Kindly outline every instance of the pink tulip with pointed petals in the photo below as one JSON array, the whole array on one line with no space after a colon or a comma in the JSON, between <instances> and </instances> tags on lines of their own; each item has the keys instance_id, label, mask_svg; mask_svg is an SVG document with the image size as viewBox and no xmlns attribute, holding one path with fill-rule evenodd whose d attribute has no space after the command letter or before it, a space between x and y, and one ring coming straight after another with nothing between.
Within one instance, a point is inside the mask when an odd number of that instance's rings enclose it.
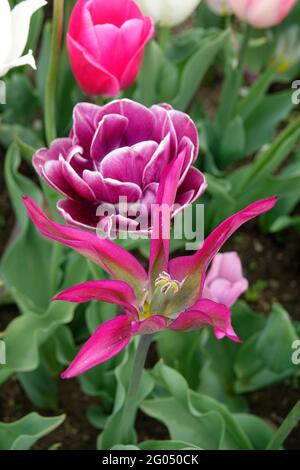
<instances>
[{"instance_id":1,"label":"pink tulip with pointed petals","mask_svg":"<svg viewBox=\"0 0 300 470\"><path fill-rule=\"evenodd\" d=\"M78 0L71 14L67 37L67 44L72 70L79 85L86 93L93 95L116 96L120 91L133 83L140 69L144 53L145 46L154 34L154 23L151 17L144 16L135 1L131 0Z\"/></svg>"},{"instance_id":2,"label":"pink tulip with pointed petals","mask_svg":"<svg viewBox=\"0 0 300 470\"><path fill-rule=\"evenodd\" d=\"M206 298L225 305L230 308L248 288L248 280L243 276L242 269L242 265L238 253L234 252L230 252L226 253L220 253L215 256L206 278L204 288L203 296Z\"/></svg>"},{"instance_id":3,"label":"pink tulip with pointed petals","mask_svg":"<svg viewBox=\"0 0 300 470\"><path fill-rule=\"evenodd\" d=\"M220 339L226 336L234 341L240 341L231 325L231 314L229 306L204 298L204 289L206 272L209 265L228 238L244 223L271 209L276 203L276 197L256 202L226 220L208 236L203 245L194 255L169 260L169 239L151 239L151 250L148 274L135 257L122 248L105 239L101 239L94 233L61 225L50 220L31 198L25 196L24 204L31 219L42 234L49 239L59 242L73 249L97 263L113 276L114 280L88 282L68 289L56 296L54 300L60 300L79 303L91 300L98 300L122 306L124 314L108 321L100 326L85 344L66 371L62 375L63 379L74 377L111 358L120 352L128 343L133 336L151 334L167 328L176 331L188 331L209 326L213 328L216 337ZM164 172L157 203L174 204L176 191L184 160L180 158L170 163ZM159 224L162 232L163 220Z\"/></svg>"}]
</instances>

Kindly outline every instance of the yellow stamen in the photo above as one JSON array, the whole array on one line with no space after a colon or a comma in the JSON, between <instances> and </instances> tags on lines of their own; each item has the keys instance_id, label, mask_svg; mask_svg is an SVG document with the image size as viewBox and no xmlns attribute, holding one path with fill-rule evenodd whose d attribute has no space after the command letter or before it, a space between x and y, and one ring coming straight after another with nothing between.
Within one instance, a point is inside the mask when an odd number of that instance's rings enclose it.
<instances>
[{"instance_id":1,"label":"yellow stamen","mask_svg":"<svg viewBox=\"0 0 300 470\"><path fill-rule=\"evenodd\" d=\"M150 306L151 305L147 302L145 302L142 308L139 312L140 321L141 320L145 320L150 317L151 317L152 313Z\"/></svg>"}]
</instances>

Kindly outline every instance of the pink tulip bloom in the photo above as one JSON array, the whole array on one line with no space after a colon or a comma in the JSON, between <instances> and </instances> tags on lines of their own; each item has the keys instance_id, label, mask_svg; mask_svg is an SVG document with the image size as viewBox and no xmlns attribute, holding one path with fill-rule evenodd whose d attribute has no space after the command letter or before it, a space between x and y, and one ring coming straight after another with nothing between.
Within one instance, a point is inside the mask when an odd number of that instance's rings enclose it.
<instances>
[{"instance_id":1,"label":"pink tulip bloom","mask_svg":"<svg viewBox=\"0 0 300 470\"><path fill-rule=\"evenodd\" d=\"M199 145L197 128L189 116L166 105L156 105L149 109L133 101L125 99L114 101L102 107L87 103L80 103L74 108L73 119L73 127L69 138L56 139L49 149L44 148L37 151L33 158L33 164L37 172L45 182L65 197L58 202L58 210L68 223L94 229L98 227L109 233L111 225L120 231L148 233L151 229L151 209L156 200L164 170L170 162L180 158L185 158L176 192L177 213L197 199L206 189L206 182L202 173L193 166L198 154ZM143 215L143 228L133 215L120 212L120 198L126 198L129 207L134 204ZM105 211L97 213L97 208L112 205L116 212L108 217Z\"/></svg>"},{"instance_id":2,"label":"pink tulip bloom","mask_svg":"<svg viewBox=\"0 0 300 470\"><path fill-rule=\"evenodd\" d=\"M256 202L226 220L209 235L199 250L193 255L169 259L169 239L152 238L148 273L133 255L111 241L99 237L93 232L61 225L51 221L31 198L25 196L24 201L28 214L43 236L61 243L73 249L98 264L112 276L114 280L91 281L70 288L56 296L54 300L60 300L78 303L97 300L119 305L125 313L102 324L89 339L71 364L63 374L62 378L70 378L80 374L118 354L129 342L133 336L158 332L166 328L175 331L189 331L208 326L212 327L216 337L220 339L226 336L235 342L239 340L231 325L231 312L227 306L207 299L203 296L206 271L209 265L228 238L244 223L271 209L275 205L276 197ZM163 173L163 182L157 200L157 204L174 204L176 190L181 174L184 157L170 163ZM160 234L163 229L163 222L160 217Z\"/></svg>"},{"instance_id":3,"label":"pink tulip bloom","mask_svg":"<svg viewBox=\"0 0 300 470\"><path fill-rule=\"evenodd\" d=\"M135 1L131 0L78 0L71 14L67 37L67 43L72 69L80 87L88 94L95 95L116 96L120 91L133 83L139 71L143 58L145 46L154 34L154 24L152 18L144 16Z\"/></svg>"},{"instance_id":4,"label":"pink tulip bloom","mask_svg":"<svg viewBox=\"0 0 300 470\"><path fill-rule=\"evenodd\" d=\"M226 253L220 253L215 256L205 281L203 297L225 305L230 308L248 288L248 283L247 279L243 277L241 260L236 252L230 252Z\"/></svg>"},{"instance_id":5,"label":"pink tulip bloom","mask_svg":"<svg viewBox=\"0 0 300 470\"><path fill-rule=\"evenodd\" d=\"M295 5L297 0L229 0L230 6L235 15L239 17L242 20L257 28L268 28L276 25L282 22Z\"/></svg>"}]
</instances>

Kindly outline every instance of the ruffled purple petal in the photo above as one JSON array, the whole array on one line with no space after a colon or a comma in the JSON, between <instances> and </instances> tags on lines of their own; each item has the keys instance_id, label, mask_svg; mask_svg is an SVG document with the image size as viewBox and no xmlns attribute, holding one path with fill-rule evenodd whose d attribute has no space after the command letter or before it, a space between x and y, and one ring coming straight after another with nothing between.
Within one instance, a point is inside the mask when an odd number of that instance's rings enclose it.
<instances>
[{"instance_id":1,"label":"ruffled purple petal","mask_svg":"<svg viewBox=\"0 0 300 470\"><path fill-rule=\"evenodd\" d=\"M58 160L61 155L66 158L69 152L73 145L72 143L72 139L68 138L61 138L53 141L49 149L45 148L41 148L34 154L32 159L34 167L38 174L40 174L40 168L44 165L46 161L53 160Z\"/></svg>"},{"instance_id":2,"label":"ruffled purple petal","mask_svg":"<svg viewBox=\"0 0 300 470\"><path fill-rule=\"evenodd\" d=\"M110 178L104 178L100 172L86 170L83 174L83 179L88 185L91 189L95 195L96 200L100 203L118 204L120 196L127 198L127 202L130 203L138 201L141 196L142 192L141 188L137 185L135 183L118 181Z\"/></svg>"},{"instance_id":3,"label":"ruffled purple petal","mask_svg":"<svg viewBox=\"0 0 300 470\"><path fill-rule=\"evenodd\" d=\"M89 204L84 201L75 201L68 199L64 199L57 202L57 209L60 214L68 224L75 226L79 226L84 227L90 229L96 229L98 225L100 218L96 215L97 213L98 204L93 205Z\"/></svg>"},{"instance_id":4,"label":"ruffled purple petal","mask_svg":"<svg viewBox=\"0 0 300 470\"><path fill-rule=\"evenodd\" d=\"M124 139L122 143L123 146L130 146L142 141L153 140L153 131L155 120L153 113L147 108L140 104L127 99L113 101L101 108L100 117L99 122L106 114L118 114L127 118L130 123L124 136Z\"/></svg>"},{"instance_id":5,"label":"ruffled purple petal","mask_svg":"<svg viewBox=\"0 0 300 470\"><path fill-rule=\"evenodd\" d=\"M91 146L95 132L101 119L100 117L101 108L96 105L88 103L80 103L75 106L73 113L73 136L74 142L82 147L84 151L84 157L89 158Z\"/></svg>"},{"instance_id":6,"label":"ruffled purple petal","mask_svg":"<svg viewBox=\"0 0 300 470\"><path fill-rule=\"evenodd\" d=\"M70 163L62 159L61 160L61 173L64 178L73 190L75 192L77 192L78 196L88 201L92 202L96 202L96 197L90 186L84 181L84 179L79 176L70 164Z\"/></svg>"},{"instance_id":7,"label":"ruffled purple petal","mask_svg":"<svg viewBox=\"0 0 300 470\"><path fill-rule=\"evenodd\" d=\"M116 149L120 147L126 130L128 126L128 120L125 116L121 116L117 114L111 114L103 117L98 126L93 138L91 146L91 157L95 162L99 163L107 154Z\"/></svg>"},{"instance_id":8,"label":"ruffled purple petal","mask_svg":"<svg viewBox=\"0 0 300 470\"><path fill-rule=\"evenodd\" d=\"M197 168L191 167L186 175L184 180L178 190L178 193L176 199L176 204L180 205L181 207L174 215L181 211L190 204L194 202L204 194L207 188L207 183L205 177Z\"/></svg>"},{"instance_id":9,"label":"ruffled purple petal","mask_svg":"<svg viewBox=\"0 0 300 470\"><path fill-rule=\"evenodd\" d=\"M147 141L136 144L131 147L123 147L115 150L108 154L102 161L100 165L100 170L104 178L109 178L123 182L130 182L134 183L140 187L142 187L143 182L142 181L144 169L155 152L158 146L156 142Z\"/></svg>"},{"instance_id":10,"label":"ruffled purple petal","mask_svg":"<svg viewBox=\"0 0 300 470\"><path fill-rule=\"evenodd\" d=\"M194 161L197 158L199 150L199 140L197 128L191 118L186 114L179 111L174 110L170 110L169 112L176 134L178 143L180 143L183 138L189 138L194 146L195 150L194 157Z\"/></svg>"},{"instance_id":11,"label":"ruffled purple petal","mask_svg":"<svg viewBox=\"0 0 300 470\"><path fill-rule=\"evenodd\" d=\"M78 199L77 193L66 179L64 178L62 168L63 167L62 160L57 161L56 159L51 161L47 161L41 169L41 176L49 185L51 187L66 197L72 200Z\"/></svg>"},{"instance_id":12,"label":"ruffled purple petal","mask_svg":"<svg viewBox=\"0 0 300 470\"><path fill-rule=\"evenodd\" d=\"M157 141L157 142L161 142L168 134L170 137L170 158L174 158L177 154L178 142L176 132L169 112L173 108L170 106L166 107L162 105L155 105L150 108L155 118L155 125L153 131L153 139Z\"/></svg>"},{"instance_id":13,"label":"ruffled purple petal","mask_svg":"<svg viewBox=\"0 0 300 470\"><path fill-rule=\"evenodd\" d=\"M156 148L151 157L146 164L143 169L142 179L142 183L143 187L144 187L152 183L158 183L160 180L164 170L169 162L171 155L171 142L170 133L168 133L165 138L161 141L159 145L156 144Z\"/></svg>"}]
</instances>

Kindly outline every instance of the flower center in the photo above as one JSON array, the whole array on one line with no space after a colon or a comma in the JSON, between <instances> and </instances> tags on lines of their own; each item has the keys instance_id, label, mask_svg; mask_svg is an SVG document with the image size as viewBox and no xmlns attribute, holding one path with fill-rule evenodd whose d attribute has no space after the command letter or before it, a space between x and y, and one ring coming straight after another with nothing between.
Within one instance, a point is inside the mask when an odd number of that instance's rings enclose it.
<instances>
[{"instance_id":1,"label":"flower center","mask_svg":"<svg viewBox=\"0 0 300 470\"><path fill-rule=\"evenodd\" d=\"M161 272L155 281L155 286L160 288L162 294L171 294L173 295L178 293L181 287L181 283L178 281L171 278L170 274L166 272Z\"/></svg>"},{"instance_id":2,"label":"flower center","mask_svg":"<svg viewBox=\"0 0 300 470\"><path fill-rule=\"evenodd\" d=\"M169 317L165 313L168 305L173 299L174 295L175 295L180 291L182 283L177 280L171 278L170 274L164 271L159 274L154 283L155 289L150 297L148 290L145 290L141 305L139 308L139 317L141 321L145 320L153 315L160 315Z\"/></svg>"}]
</instances>

